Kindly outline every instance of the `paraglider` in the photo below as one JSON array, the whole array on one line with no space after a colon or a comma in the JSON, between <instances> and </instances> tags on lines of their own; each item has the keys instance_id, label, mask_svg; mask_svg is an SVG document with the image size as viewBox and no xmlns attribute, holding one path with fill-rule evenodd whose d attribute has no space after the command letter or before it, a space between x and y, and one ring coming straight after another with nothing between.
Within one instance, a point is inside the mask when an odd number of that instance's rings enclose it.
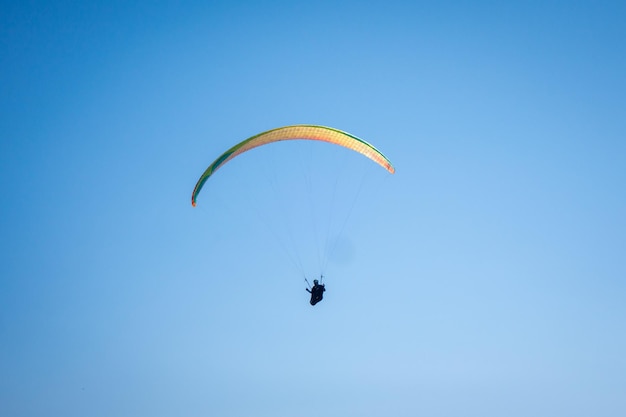
<instances>
[{"instance_id":1,"label":"paraglider","mask_svg":"<svg viewBox=\"0 0 626 417\"><path fill-rule=\"evenodd\" d=\"M311 289L307 288L305 290L311 294L310 304L313 306L315 305L323 299L323 294L326 290L325 291L325 286L324 284L320 284L318 280L316 279L315 278L313 287Z\"/></svg>"},{"instance_id":2,"label":"paraglider","mask_svg":"<svg viewBox=\"0 0 626 417\"><path fill-rule=\"evenodd\" d=\"M240 154L261 146L276 142L291 140L304 140L325 142L343 147L363 155L371 160L392 174L396 171L389 159L373 146L367 142L349 133L330 127L314 125L291 125L269 130L253 136L233 146L222 154L209 165L198 180L192 193L191 200L192 206L196 207L198 195L209 178L219 169ZM314 279L314 286L305 289L311 294L310 303L313 307L323 299L323 294L326 290L324 284ZM324 264L319 268L324 274ZM298 265L303 273L304 269ZM329 240L327 234L326 243ZM332 213L333 209L327 212Z\"/></svg>"}]
</instances>

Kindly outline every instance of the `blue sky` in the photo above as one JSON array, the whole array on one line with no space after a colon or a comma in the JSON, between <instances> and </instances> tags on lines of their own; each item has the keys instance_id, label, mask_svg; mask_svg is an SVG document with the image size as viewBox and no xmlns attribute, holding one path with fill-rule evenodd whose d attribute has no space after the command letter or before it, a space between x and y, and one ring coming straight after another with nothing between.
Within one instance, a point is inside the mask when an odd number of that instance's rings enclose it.
<instances>
[{"instance_id":1,"label":"blue sky","mask_svg":"<svg viewBox=\"0 0 626 417\"><path fill-rule=\"evenodd\" d=\"M626 6L618 1L464 2L157 2L27 2L1 5L0 184L0 415L17 416L61 415L68 416L346 416L554 416L623 415L626 411L626 331L626 220L626 77ZM371 141L391 159L398 170L392 177L365 159L340 150L282 144L241 157L222 169L202 191L197 209L190 207L191 191L201 173L219 154L237 142L264 130L296 123L330 125ZM309 305L302 278L280 243L291 231L275 236L266 225L290 223L309 275L318 274L309 207L312 195L318 207L349 211L347 227L333 229L339 248L328 264L326 298L314 308ZM338 200L301 192L299 167L323 183L341 179Z\"/></svg>"}]
</instances>

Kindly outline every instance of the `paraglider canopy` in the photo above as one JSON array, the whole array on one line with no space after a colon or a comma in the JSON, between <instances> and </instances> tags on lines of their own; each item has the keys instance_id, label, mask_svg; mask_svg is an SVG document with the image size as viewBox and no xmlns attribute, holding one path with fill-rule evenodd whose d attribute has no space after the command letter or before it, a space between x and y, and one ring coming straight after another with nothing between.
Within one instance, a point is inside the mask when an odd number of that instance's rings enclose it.
<instances>
[{"instance_id":1,"label":"paraglider canopy","mask_svg":"<svg viewBox=\"0 0 626 417\"><path fill-rule=\"evenodd\" d=\"M247 151L260 146L275 142L289 140L309 140L320 141L335 144L355 151L369 158L393 174L395 170L390 161L379 151L369 143L355 136L343 131L329 127L313 125L292 125L269 130L249 138L230 148L216 159L205 171L199 179L192 193L192 206L196 207L196 200L199 193L205 183L211 175L233 158Z\"/></svg>"}]
</instances>

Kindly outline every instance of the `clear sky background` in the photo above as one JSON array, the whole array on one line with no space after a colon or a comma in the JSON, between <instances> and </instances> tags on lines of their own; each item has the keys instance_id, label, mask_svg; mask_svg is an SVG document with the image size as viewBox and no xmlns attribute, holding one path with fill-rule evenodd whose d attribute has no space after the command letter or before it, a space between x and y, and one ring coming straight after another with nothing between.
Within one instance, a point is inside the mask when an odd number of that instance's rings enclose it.
<instances>
[{"instance_id":1,"label":"clear sky background","mask_svg":"<svg viewBox=\"0 0 626 417\"><path fill-rule=\"evenodd\" d=\"M626 414L626 5L617 1L412 1L98 2L42 1L4 2L0 8L0 416L60 416L617 416ZM196 210L189 204L193 186L208 164L231 145L263 130L296 123L326 124L358 135L381 149L398 169L393 177L358 154L311 147L309 172L325 180L363 171L365 180L326 273L327 293L323 303L311 308L301 275L262 218L308 225L306 210L285 210L293 200L309 204L298 183L296 154L306 147L275 144L271 154L250 152L219 171L202 192ZM311 232L297 230L303 260L312 259ZM338 154L342 171L326 169ZM309 277L320 271L307 265Z\"/></svg>"}]
</instances>

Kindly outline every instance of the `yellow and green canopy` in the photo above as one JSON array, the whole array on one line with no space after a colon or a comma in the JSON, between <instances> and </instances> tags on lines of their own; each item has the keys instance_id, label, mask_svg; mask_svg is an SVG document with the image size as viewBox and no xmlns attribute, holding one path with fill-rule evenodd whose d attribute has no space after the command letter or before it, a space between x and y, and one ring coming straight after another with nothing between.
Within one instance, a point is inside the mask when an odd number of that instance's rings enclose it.
<instances>
[{"instance_id":1,"label":"yellow and green canopy","mask_svg":"<svg viewBox=\"0 0 626 417\"><path fill-rule=\"evenodd\" d=\"M254 148L271 143L286 140L312 140L332 143L353 150L371 159L391 173L396 171L389 160L379 151L369 143L355 136L340 130L328 127L313 125L292 125L269 130L251 137L241 142L229 149L217 158L205 171L199 179L192 193L192 205L196 207L196 198L206 181L221 167L236 156Z\"/></svg>"}]
</instances>

